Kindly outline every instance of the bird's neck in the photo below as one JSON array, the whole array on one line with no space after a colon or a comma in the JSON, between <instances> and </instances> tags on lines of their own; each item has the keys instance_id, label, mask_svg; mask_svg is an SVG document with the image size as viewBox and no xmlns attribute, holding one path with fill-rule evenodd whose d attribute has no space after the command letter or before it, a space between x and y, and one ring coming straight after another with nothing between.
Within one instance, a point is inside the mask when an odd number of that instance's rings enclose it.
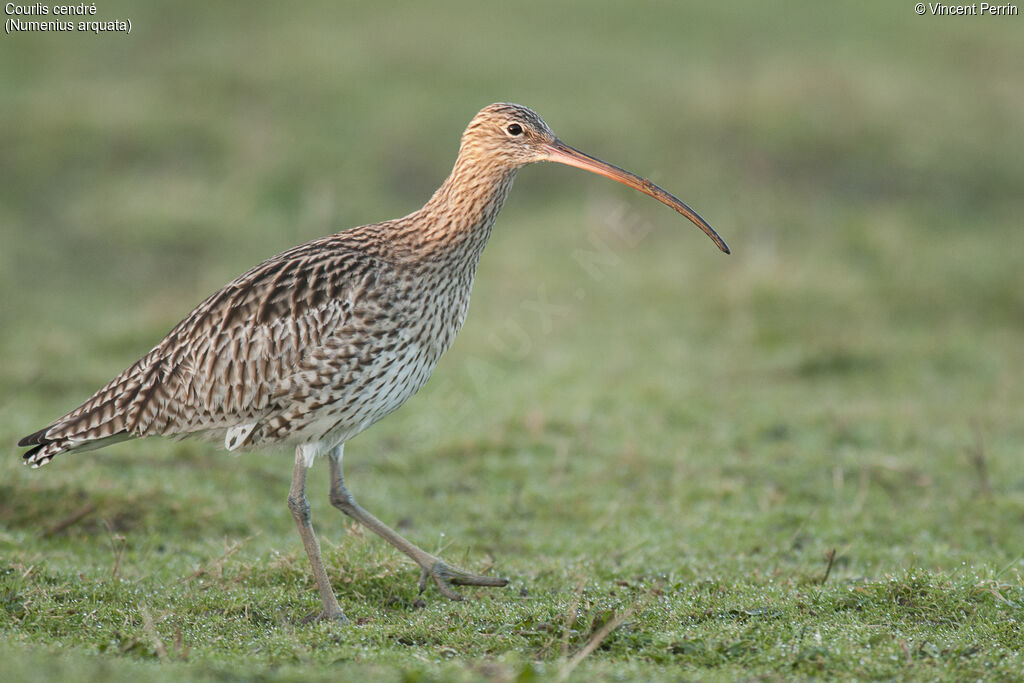
<instances>
[{"instance_id":1,"label":"bird's neck","mask_svg":"<svg viewBox=\"0 0 1024 683\"><path fill-rule=\"evenodd\" d=\"M450 175L421 210L411 215L407 234L403 235L420 256L467 265L474 269L489 238L494 222L510 191L517 168L498 168L479 163L474 158L460 155Z\"/></svg>"}]
</instances>

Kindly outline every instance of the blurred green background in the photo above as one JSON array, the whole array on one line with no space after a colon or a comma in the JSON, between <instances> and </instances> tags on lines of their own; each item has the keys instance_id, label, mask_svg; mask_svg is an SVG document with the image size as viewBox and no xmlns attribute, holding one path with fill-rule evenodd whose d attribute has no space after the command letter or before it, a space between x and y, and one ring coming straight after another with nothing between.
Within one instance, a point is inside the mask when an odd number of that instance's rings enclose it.
<instances>
[{"instance_id":1,"label":"blurred green background","mask_svg":"<svg viewBox=\"0 0 1024 683\"><path fill-rule=\"evenodd\" d=\"M435 678L555 676L614 613L637 612L575 670L586 677L886 676L965 677L1020 674L1021 653L1024 450L1024 87L1024 17L918 17L912 3L572 3L97 3L97 19L131 18L132 33L19 33L0 36L0 435L8 454L0 463L0 614L9 676L64 675L158 676L366 674ZM567 143L652 179L695 207L734 248L727 258L685 220L641 194L576 170L548 165L523 169L482 260L467 325L421 395L348 447L349 486L366 507L427 547L446 547L451 560L513 577L513 587L452 606L431 592L416 604L413 571L387 547L348 528L326 501L326 472L311 473L310 493L342 604L359 627L292 626L317 600L285 501L291 454L228 456L202 443L146 441L59 459L41 472L22 469L15 441L71 408L147 350L200 300L254 263L309 238L415 211L446 177L468 119L493 100L534 107ZM197 594L189 577L205 568L210 590ZM215 559L241 538L247 541L214 571ZM45 532L84 509L83 518L54 533ZM839 551L824 586L826 550Z\"/></svg>"}]
</instances>

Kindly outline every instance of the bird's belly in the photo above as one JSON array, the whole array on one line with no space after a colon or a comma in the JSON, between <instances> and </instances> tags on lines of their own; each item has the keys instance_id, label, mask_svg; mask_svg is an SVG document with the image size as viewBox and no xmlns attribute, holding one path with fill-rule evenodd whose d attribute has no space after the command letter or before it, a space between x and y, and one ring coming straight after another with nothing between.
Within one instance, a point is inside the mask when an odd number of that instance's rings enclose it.
<instances>
[{"instance_id":1,"label":"bird's belly","mask_svg":"<svg viewBox=\"0 0 1024 683\"><path fill-rule=\"evenodd\" d=\"M348 440L397 409L426 383L440 356L427 346L411 343L399 353L381 355L368 367L361 372L358 380L347 386L335 387L330 390L330 409L301 430L301 441L319 441L329 448Z\"/></svg>"},{"instance_id":2,"label":"bird's belly","mask_svg":"<svg viewBox=\"0 0 1024 683\"><path fill-rule=\"evenodd\" d=\"M399 355L392 360L387 360L382 363L381 371L368 381L365 389L370 398L364 401L366 407L360 412L362 417L372 423L394 411L425 385L438 361L437 357L419 345L411 345L404 354Z\"/></svg>"}]
</instances>

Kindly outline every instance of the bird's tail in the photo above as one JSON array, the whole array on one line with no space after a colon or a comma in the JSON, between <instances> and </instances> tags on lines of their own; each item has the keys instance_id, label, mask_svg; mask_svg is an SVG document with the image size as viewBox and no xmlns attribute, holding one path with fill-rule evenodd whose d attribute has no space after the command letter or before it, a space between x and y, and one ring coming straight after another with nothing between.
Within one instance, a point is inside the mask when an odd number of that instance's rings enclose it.
<instances>
[{"instance_id":1,"label":"bird's tail","mask_svg":"<svg viewBox=\"0 0 1024 683\"><path fill-rule=\"evenodd\" d=\"M139 364L137 363L96 392L90 399L46 427L21 439L17 445L31 448L22 455L26 464L36 468L46 464L56 456L66 452L91 450L133 437L125 413L125 403L135 397L129 389L138 387L130 382Z\"/></svg>"},{"instance_id":2,"label":"bird's tail","mask_svg":"<svg viewBox=\"0 0 1024 683\"><path fill-rule=\"evenodd\" d=\"M58 422L23 438L18 443L18 447L32 447L23 456L25 464L37 468L46 464L56 456L66 452L75 451L88 451L132 438L126 431L99 438L78 438L63 436L48 436L50 432L58 431L62 425Z\"/></svg>"}]
</instances>

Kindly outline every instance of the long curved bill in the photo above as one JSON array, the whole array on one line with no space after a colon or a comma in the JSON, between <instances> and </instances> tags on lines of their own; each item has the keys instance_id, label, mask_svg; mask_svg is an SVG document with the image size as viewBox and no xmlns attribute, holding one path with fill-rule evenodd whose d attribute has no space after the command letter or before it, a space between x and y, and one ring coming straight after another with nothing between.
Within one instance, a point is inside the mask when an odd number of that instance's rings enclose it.
<instances>
[{"instance_id":1,"label":"long curved bill","mask_svg":"<svg viewBox=\"0 0 1024 683\"><path fill-rule=\"evenodd\" d=\"M705 233L718 247L723 252L729 255L730 249L725 242L708 223L686 204L665 190L646 179L613 165L600 160L555 139L554 142L545 145L548 161L564 164L592 172L606 177L645 193L672 208L687 218Z\"/></svg>"}]
</instances>

